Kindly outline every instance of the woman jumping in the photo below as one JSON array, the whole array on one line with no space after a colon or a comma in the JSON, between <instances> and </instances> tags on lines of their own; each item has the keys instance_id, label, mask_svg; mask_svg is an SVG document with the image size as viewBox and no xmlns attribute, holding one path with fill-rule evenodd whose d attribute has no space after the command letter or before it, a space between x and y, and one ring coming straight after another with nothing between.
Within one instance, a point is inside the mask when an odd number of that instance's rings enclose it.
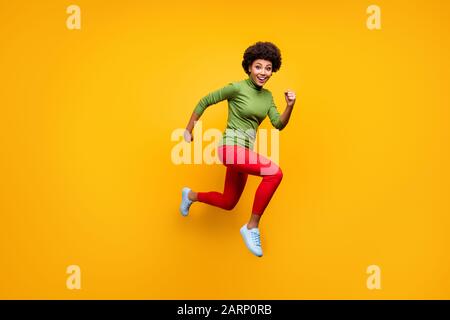
<instances>
[{"instance_id":1,"label":"woman jumping","mask_svg":"<svg viewBox=\"0 0 450 320\"><path fill-rule=\"evenodd\" d=\"M254 199L252 211L249 221L239 230L248 249L257 256L262 257L260 234L258 227L261 217L282 179L283 175L281 170L275 163L253 151L257 130L261 122L268 116L272 124L276 129L281 130L288 124L296 99L295 92L289 90L285 91L285 98L287 105L281 116L278 111L270 91L263 88L273 73L279 71L281 64L281 51L271 42L258 42L247 48L243 56L242 67L249 77L238 82L233 82L218 90L212 92L201 99L194 110L185 131L185 140L190 143L193 139L192 133L195 123L201 116L207 107L226 99L228 100L228 116L227 127L217 148L219 160L227 167L224 189L223 193L215 192L195 192L186 186L182 190L182 199L180 207L180 211L183 216L187 216L192 203L198 201L227 210L232 210L239 200L246 183L248 174L262 177L262 181L258 187Z\"/></svg>"}]
</instances>

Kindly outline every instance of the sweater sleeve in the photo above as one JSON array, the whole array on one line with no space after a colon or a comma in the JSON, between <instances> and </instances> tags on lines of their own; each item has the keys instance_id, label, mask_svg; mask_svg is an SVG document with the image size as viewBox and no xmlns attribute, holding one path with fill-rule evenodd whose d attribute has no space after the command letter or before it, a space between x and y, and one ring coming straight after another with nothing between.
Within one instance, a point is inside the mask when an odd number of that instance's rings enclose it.
<instances>
[{"instance_id":1,"label":"sweater sleeve","mask_svg":"<svg viewBox=\"0 0 450 320\"><path fill-rule=\"evenodd\" d=\"M280 117L280 115L272 97L271 100L271 105L268 111L268 116L274 128L281 130L285 127L285 124L282 123Z\"/></svg>"},{"instance_id":2,"label":"sweater sleeve","mask_svg":"<svg viewBox=\"0 0 450 320\"><path fill-rule=\"evenodd\" d=\"M194 112L199 116L201 116L207 107L213 104L215 104L223 100L227 100L231 99L236 96L239 91L239 87L234 83L229 83L229 84L220 89L212 92L202 98L195 107Z\"/></svg>"}]
</instances>

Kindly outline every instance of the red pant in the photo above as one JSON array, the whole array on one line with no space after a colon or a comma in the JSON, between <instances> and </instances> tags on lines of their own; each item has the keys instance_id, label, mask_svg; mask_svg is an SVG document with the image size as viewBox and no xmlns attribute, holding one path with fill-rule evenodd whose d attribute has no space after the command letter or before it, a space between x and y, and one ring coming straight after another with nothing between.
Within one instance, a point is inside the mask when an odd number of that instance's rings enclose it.
<instances>
[{"instance_id":1,"label":"red pant","mask_svg":"<svg viewBox=\"0 0 450 320\"><path fill-rule=\"evenodd\" d=\"M257 189L254 199L252 213L262 215L264 211L281 181L283 176L281 169L275 163L247 148L238 145L230 146L223 145L218 148L218 155L221 162L227 167L226 174L225 184L223 193L215 192L198 192L197 197L198 201L222 208L222 209L229 210L233 209L239 200L245 186L247 180L248 174L260 176L263 178Z\"/></svg>"}]
</instances>

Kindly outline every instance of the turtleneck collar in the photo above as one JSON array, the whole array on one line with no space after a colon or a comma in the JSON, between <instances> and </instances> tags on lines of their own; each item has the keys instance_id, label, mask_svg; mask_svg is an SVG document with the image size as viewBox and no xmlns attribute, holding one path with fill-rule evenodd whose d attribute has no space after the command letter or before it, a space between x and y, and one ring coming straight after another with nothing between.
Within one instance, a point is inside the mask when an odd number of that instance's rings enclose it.
<instances>
[{"instance_id":1,"label":"turtleneck collar","mask_svg":"<svg viewBox=\"0 0 450 320\"><path fill-rule=\"evenodd\" d=\"M259 86L253 82L253 79L252 81L250 74L249 76L246 80L246 81L250 87L254 88L256 90L260 91L262 90L262 86Z\"/></svg>"}]
</instances>

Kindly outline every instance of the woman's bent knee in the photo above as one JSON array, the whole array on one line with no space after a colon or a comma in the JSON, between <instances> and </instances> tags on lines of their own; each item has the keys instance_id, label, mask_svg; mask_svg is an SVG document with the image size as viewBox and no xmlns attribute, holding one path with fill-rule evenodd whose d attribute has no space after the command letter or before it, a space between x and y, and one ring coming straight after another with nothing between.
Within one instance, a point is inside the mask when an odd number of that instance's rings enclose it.
<instances>
[{"instance_id":1,"label":"woman's bent knee","mask_svg":"<svg viewBox=\"0 0 450 320\"><path fill-rule=\"evenodd\" d=\"M276 178L280 183L283 178L283 173L281 169L282 168L278 168L278 170L275 175Z\"/></svg>"}]
</instances>

